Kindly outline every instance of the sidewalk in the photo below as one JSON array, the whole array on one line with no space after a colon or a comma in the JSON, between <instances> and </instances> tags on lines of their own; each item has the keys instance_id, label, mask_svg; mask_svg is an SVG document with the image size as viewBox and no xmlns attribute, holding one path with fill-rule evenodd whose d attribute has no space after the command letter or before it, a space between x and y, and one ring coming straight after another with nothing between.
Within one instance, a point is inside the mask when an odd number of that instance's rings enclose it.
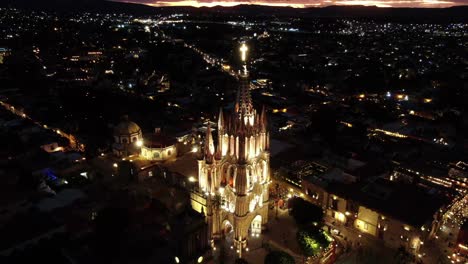
<instances>
[{"instance_id":1,"label":"sidewalk","mask_svg":"<svg viewBox=\"0 0 468 264\"><path fill-rule=\"evenodd\" d=\"M329 219L325 218L325 224L331 228L339 230L339 235L332 234L334 238L338 241L341 247L341 254L337 254L338 256L336 263L345 264L364 264L366 263L393 264L396 250L385 247L384 243L376 238L366 234L364 234L350 227L347 227L343 225L332 225L333 219Z\"/></svg>"}]
</instances>

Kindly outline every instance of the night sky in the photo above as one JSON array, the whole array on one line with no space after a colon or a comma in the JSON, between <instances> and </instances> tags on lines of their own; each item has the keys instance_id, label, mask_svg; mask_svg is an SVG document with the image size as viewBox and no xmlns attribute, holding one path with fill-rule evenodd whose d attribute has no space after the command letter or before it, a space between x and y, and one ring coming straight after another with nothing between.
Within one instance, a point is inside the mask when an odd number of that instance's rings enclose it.
<instances>
[{"instance_id":1,"label":"night sky","mask_svg":"<svg viewBox=\"0 0 468 264\"><path fill-rule=\"evenodd\" d=\"M216 6L214 5L231 6L241 4L254 4L276 6L308 7L336 5L365 5L370 6L372 5L382 7L447 7L459 5L468 5L468 0L252 0L248 1L242 0L131 0L127 1L123 0L117 0L115 1L140 3L155 6L194 6L198 7L203 6Z\"/></svg>"}]
</instances>

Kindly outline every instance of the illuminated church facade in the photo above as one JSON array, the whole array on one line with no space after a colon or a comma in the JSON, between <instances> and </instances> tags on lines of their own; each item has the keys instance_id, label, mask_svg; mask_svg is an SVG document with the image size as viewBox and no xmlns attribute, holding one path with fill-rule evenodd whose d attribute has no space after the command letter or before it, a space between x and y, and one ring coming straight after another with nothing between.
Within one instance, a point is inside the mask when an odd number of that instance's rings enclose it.
<instances>
[{"instance_id":1,"label":"illuminated church facade","mask_svg":"<svg viewBox=\"0 0 468 264\"><path fill-rule=\"evenodd\" d=\"M258 236L265 227L268 221L268 211L270 171L269 134L267 127L267 118L265 108L259 113L254 109L250 93L249 79L246 64L239 78L239 85L234 112L226 116L221 109L217 122L217 141L216 148L211 127L207 127L204 147L198 158L198 188L204 196L201 209L205 214L208 222L209 236L212 240L219 238L232 232L234 244L240 255L246 247L249 237ZM241 48L243 62L245 63L245 53L247 49L244 43Z\"/></svg>"}]
</instances>

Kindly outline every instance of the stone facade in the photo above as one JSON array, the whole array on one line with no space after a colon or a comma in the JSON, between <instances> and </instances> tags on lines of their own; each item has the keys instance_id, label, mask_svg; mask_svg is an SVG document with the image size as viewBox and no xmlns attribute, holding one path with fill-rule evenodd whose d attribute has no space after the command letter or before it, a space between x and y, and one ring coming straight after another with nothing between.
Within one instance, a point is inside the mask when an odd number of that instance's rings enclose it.
<instances>
[{"instance_id":1,"label":"stone facade","mask_svg":"<svg viewBox=\"0 0 468 264\"><path fill-rule=\"evenodd\" d=\"M339 226L343 225L349 228L353 228L363 234L371 236L379 239L387 246L393 248L403 247L411 253L418 254L424 242L432 238L435 232L439 227L438 214L434 214L433 218L429 217L424 225L415 225L385 213L375 208L371 208L356 200L351 197L345 197L334 193L320 186L321 182L312 182L307 180L302 182L302 189L307 196L308 200L320 206L324 209L326 218L335 225Z\"/></svg>"},{"instance_id":2,"label":"stone facade","mask_svg":"<svg viewBox=\"0 0 468 264\"><path fill-rule=\"evenodd\" d=\"M228 233L233 232L235 246L241 252L247 245L249 236L258 236L268 221L268 210L270 175L269 135L267 128L267 116L264 108L259 115L253 106L249 89L248 75L246 71L240 75L240 83L234 113L225 116L221 109L218 120L217 144L215 148L211 127L208 125L205 138L205 145L199 156L198 163L198 195L192 195L192 201L196 201L194 206L205 213L207 218L210 239L217 239Z\"/></svg>"},{"instance_id":3,"label":"stone facade","mask_svg":"<svg viewBox=\"0 0 468 264\"><path fill-rule=\"evenodd\" d=\"M163 148L157 148L149 147L145 145L143 145L141 149L141 157L142 157L148 160L161 161L163 161L171 159L175 159L177 156L177 149L175 145L170 146Z\"/></svg>"}]
</instances>

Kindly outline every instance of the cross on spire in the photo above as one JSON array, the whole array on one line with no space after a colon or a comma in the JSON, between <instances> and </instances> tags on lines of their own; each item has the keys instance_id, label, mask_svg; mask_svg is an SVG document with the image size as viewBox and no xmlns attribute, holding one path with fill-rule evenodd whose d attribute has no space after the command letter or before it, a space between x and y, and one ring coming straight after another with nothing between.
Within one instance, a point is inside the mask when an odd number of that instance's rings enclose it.
<instances>
[{"instance_id":1,"label":"cross on spire","mask_svg":"<svg viewBox=\"0 0 468 264\"><path fill-rule=\"evenodd\" d=\"M243 43L240 48L241 55L241 59L244 63L246 60L246 54L248 50L248 48L245 43Z\"/></svg>"}]
</instances>

